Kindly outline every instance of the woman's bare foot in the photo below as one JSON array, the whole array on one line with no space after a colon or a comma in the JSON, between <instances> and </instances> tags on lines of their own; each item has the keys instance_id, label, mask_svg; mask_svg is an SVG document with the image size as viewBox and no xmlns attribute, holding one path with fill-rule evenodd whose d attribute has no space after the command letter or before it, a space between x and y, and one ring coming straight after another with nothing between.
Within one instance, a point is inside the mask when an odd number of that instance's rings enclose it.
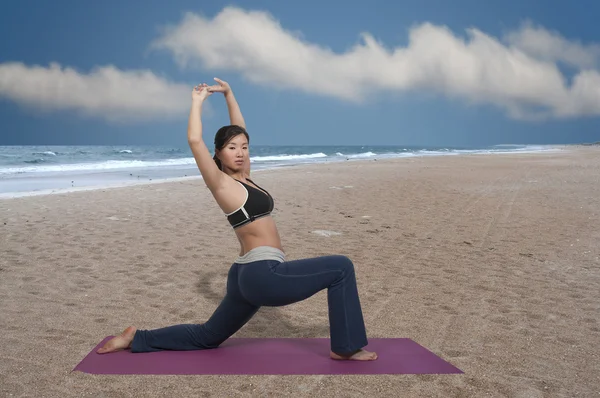
<instances>
[{"instance_id":1,"label":"woman's bare foot","mask_svg":"<svg viewBox=\"0 0 600 398\"><path fill-rule=\"evenodd\" d=\"M330 352L330 358L337 360L352 360L365 361L376 360L378 356L375 352L370 352L365 350L359 349L359 350L351 354L346 355L342 355L334 353L335 352Z\"/></svg>"},{"instance_id":2,"label":"woman's bare foot","mask_svg":"<svg viewBox=\"0 0 600 398\"><path fill-rule=\"evenodd\" d=\"M101 354L113 352L122 350L130 347L132 341L136 332L136 328L132 326L128 326L120 335L113 338L104 344L104 346L98 349L97 353Z\"/></svg>"}]
</instances>

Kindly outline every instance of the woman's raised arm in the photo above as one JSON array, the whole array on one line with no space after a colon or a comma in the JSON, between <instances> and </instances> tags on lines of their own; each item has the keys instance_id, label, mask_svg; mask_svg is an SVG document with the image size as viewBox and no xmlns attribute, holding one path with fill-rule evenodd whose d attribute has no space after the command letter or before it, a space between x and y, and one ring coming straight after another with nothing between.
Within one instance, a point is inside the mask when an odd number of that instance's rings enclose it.
<instances>
[{"instance_id":1,"label":"woman's raised arm","mask_svg":"<svg viewBox=\"0 0 600 398\"><path fill-rule=\"evenodd\" d=\"M246 126L245 121L238 103L230 86L227 82L215 77L214 80L218 83L208 88L210 92L219 92L223 93L225 98L228 110L231 125L236 125L244 128L245 130ZM250 175L250 162L248 161L245 168L244 172L247 177L251 176Z\"/></svg>"},{"instance_id":2,"label":"woman's raised arm","mask_svg":"<svg viewBox=\"0 0 600 398\"><path fill-rule=\"evenodd\" d=\"M204 84L195 87L192 93L192 102L188 124L188 143L193 154L197 165L207 186L213 193L219 190L222 186L225 179L224 174L217 166L202 137L202 126L201 115L203 102L212 94L208 89L208 85Z\"/></svg>"}]
</instances>

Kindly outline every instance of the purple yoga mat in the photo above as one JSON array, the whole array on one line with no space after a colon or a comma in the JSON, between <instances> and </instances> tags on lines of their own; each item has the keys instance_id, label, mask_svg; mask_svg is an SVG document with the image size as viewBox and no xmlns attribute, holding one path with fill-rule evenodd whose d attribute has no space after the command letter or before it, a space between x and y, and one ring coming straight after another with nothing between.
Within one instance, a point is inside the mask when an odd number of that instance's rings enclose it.
<instances>
[{"instance_id":1,"label":"purple yoga mat","mask_svg":"<svg viewBox=\"0 0 600 398\"><path fill-rule=\"evenodd\" d=\"M330 340L326 338L230 338L217 349L188 351L164 351L144 353L132 353L128 350L105 354L97 354L96 350L102 346L112 335L102 341L76 366L74 370L95 374L142 374L165 375L256 375L260 374L277 375L344 374L446 374L463 372L408 338L370 338L366 350L378 352L378 360L365 362L333 360L329 358Z\"/></svg>"}]
</instances>

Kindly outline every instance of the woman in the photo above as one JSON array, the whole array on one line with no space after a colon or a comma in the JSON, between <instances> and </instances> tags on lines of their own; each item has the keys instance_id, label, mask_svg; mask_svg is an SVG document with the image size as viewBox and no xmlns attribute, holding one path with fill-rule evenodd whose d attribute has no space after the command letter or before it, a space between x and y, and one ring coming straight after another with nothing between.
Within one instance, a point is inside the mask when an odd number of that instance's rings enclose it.
<instances>
[{"instance_id":1,"label":"woman","mask_svg":"<svg viewBox=\"0 0 600 398\"><path fill-rule=\"evenodd\" d=\"M249 178L250 162L248 149L249 137L245 129L245 122L233 93L227 82L214 78L218 84L211 86L204 84L194 87L188 127L188 142L204 181L233 228L241 245L241 253L229 270L225 297L210 318L203 324L183 324L152 330L138 330L131 325L120 335L108 341L97 353L106 353L128 348L133 352L143 352L165 350L191 350L216 348L248 322L261 306L282 306L304 300L327 287L331 345L330 358L341 360L374 360L378 355L361 349L368 344L356 283L353 264L347 257L334 255L286 262L276 225L270 214L274 206L273 197ZM223 93L228 107L231 125L220 128L215 137L215 156L211 156L202 138L201 114L203 102L215 92Z\"/></svg>"}]
</instances>

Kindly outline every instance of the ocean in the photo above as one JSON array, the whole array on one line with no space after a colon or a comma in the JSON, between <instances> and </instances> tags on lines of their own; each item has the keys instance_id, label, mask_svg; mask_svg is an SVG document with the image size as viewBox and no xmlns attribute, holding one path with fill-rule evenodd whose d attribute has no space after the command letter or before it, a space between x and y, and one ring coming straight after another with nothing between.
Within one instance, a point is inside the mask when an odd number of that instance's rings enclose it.
<instances>
[{"instance_id":1,"label":"ocean","mask_svg":"<svg viewBox=\"0 0 600 398\"><path fill-rule=\"evenodd\" d=\"M201 177L189 147L182 148L163 146L124 146L0 146L0 198L24 196L70 191L94 189L157 182L175 179ZM303 164L425 156L442 156L472 154L531 153L556 150L556 147L538 145L498 145L489 147L475 148L424 147L406 146L251 146L250 150L252 170L270 169Z\"/></svg>"}]
</instances>

